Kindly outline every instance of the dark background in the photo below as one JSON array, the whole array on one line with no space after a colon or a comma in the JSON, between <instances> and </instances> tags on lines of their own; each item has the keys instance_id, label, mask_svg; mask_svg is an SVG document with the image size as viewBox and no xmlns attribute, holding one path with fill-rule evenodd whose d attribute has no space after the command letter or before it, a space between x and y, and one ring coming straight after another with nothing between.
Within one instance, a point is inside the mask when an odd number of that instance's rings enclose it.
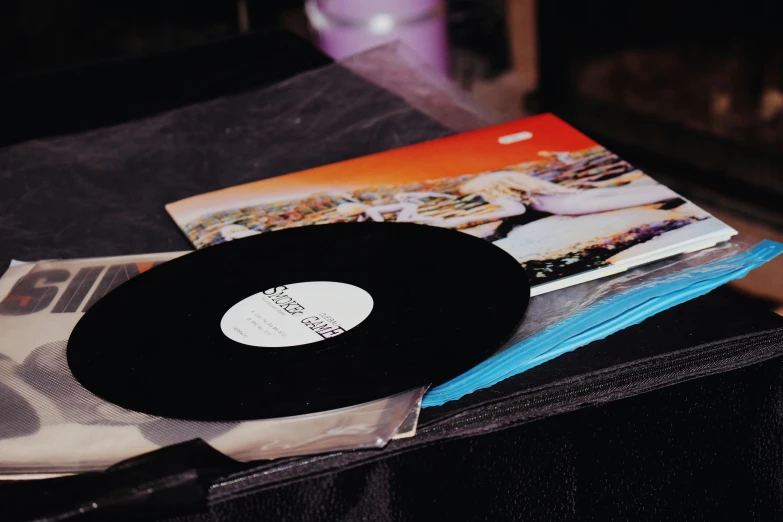
<instances>
[{"instance_id":1,"label":"dark background","mask_svg":"<svg viewBox=\"0 0 783 522\"><path fill-rule=\"evenodd\" d=\"M19 0L0 2L0 80L27 73L112 58L135 56L217 41L240 33L239 2L228 0L150 0L107 2L88 0L27 2ZM504 1L451 0L447 3L451 42L459 49L469 49L476 62L481 62L481 75L496 75L508 67L509 59ZM285 28L306 37L310 35L301 0L247 0L248 28L253 31L275 28ZM268 53L273 49L259 50Z\"/></svg>"},{"instance_id":2,"label":"dark background","mask_svg":"<svg viewBox=\"0 0 783 522\"><path fill-rule=\"evenodd\" d=\"M783 3L771 0L698 0L643 2L608 0L563 3L531 0L445 0L452 80L511 118L550 110L743 232L783 241L783 32ZM267 54L287 51L262 37L246 43L225 43L280 28L317 43L303 8L303 0L149 0L106 2L97 0L37 1L8 0L0 4L0 108L5 116L0 146L32 138L78 131L155 113L252 87ZM182 77L177 91L161 89L155 72L140 74L122 64L150 56L199 48L214 49L205 58L197 53L181 58ZM736 286L783 310L783 261L758 271ZM111 106L114 88L136 89L145 108ZM116 68L85 80L79 68L97 62L116 64ZM68 102L80 94L94 105L77 107Z\"/></svg>"}]
</instances>

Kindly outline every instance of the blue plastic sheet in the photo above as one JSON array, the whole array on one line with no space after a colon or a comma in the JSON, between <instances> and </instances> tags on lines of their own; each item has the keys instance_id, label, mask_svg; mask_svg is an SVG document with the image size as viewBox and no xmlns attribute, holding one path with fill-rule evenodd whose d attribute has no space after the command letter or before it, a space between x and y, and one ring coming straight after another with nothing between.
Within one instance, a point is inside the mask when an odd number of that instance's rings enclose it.
<instances>
[{"instance_id":1,"label":"blue plastic sheet","mask_svg":"<svg viewBox=\"0 0 783 522\"><path fill-rule=\"evenodd\" d=\"M783 252L783 244L768 240L749 246L747 241L739 240L662 264L637 269L631 273L612 279L594 282L536 297L531 300L531 309L522 327L510 344L494 356L460 376L429 391L424 398L422 407L438 406L494 384L625 328L667 309L702 295L730 281L742 278L750 271L762 265ZM534 318L559 307L565 316L529 335L530 322L541 323ZM599 297L595 300L588 299L590 295Z\"/></svg>"}]
</instances>

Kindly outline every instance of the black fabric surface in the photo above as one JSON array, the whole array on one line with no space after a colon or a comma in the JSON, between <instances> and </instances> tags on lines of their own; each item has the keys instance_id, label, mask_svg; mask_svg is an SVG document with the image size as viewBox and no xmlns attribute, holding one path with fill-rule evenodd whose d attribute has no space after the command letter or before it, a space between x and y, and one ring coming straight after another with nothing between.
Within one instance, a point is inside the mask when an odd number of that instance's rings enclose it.
<instances>
[{"instance_id":1,"label":"black fabric surface","mask_svg":"<svg viewBox=\"0 0 783 522\"><path fill-rule=\"evenodd\" d=\"M36 138L83 131L116 124L227 95L276 83L299 73L331 63L331 59L300 38L283 31L268 31L236 37L196 47L162 53L107 61L73 68L42 72L0 81L0 112L3 116L3 124L0 128L0 147Z\"/></svg>"},{"instance_id":2,"label":"black fabric surface","mask_svg":"<svg viewBox=\"0 0 783 522\"><path fill-rule=\"evenodd\" d=\"M442 443L361 466L271 489L259 494L228 498L216 503L205 513L173 519L178 521L323 520L640 520L778 520L783 516L782 457L783 417L780 413L783 385L783 360L775 359L743 369L694 380L647 394L573 412L507 430Z\"/></svg>"}]
</instances>

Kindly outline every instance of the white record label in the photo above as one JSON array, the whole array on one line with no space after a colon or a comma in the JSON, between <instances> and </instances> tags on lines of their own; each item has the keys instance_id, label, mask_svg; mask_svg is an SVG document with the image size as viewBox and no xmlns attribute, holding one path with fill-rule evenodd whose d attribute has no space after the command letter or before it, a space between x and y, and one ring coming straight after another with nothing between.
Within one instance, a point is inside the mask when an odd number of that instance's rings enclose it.
<instances>
[{"instance_id":1,"label":"white record label","mask_svg":"<svg viewBox=\"0 0 783 522\"><path fill-rule=\"evenodd\" d=\"M223 332L230 339L248 346L275 348L305 345L334 337L355 327L369 316L374 303L370 294L361 288L350 284L328 281L310 281L278 286L250 296L232 306L223 316L220 325Z\"/></svg>"}]
</instances>

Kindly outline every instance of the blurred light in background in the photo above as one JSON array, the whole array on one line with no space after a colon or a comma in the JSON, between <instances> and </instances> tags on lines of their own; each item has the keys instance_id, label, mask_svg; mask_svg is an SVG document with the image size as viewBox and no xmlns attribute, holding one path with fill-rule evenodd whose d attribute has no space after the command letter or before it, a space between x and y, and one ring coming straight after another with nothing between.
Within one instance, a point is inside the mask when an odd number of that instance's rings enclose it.
<instances>
[{"instance_id":1,"label":"blurred light in background","mask_svg":"<svg viewBox=\"0 0 783 522\"><path fill-rule=\"evenodd\" d=\"M400 40L415 51L436 70L445 76L449 76L449 67L445 0L306 0L305 11L322 50L333 58L339 60L348 56L391 41Z\"/></svg>"}]
</instances>

